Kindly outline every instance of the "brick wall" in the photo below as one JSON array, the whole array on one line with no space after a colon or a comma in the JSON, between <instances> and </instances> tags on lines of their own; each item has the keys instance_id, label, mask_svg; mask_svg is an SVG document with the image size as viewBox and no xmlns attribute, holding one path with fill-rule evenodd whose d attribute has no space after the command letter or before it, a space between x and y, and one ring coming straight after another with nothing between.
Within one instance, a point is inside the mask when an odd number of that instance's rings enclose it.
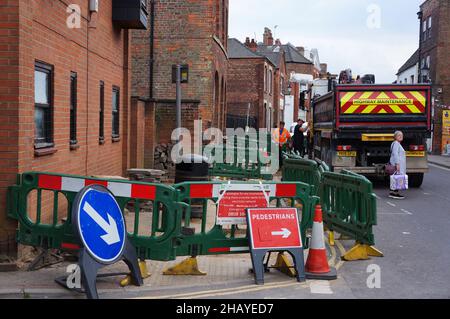
<instances>
[{"instance_id":1,"label":"brick wall","mask_svg":"<svg viewBox=\"0 0 450 319\"><path fill-rule=\"evenodd\" d=\"M11 21L6 24L0 23L1 46L7 44L6 50L0 50L0 64L7 62L8 82L2 85L0 103L8 108L8 112L2 112L0 124L0 156L3 163L9 163L6 171L2 164L0 193L0 228L5 227L3 222L5 211L5 187L14 183L13 173L29 171L44 171L88 175L122 175L128 164L124 150L128 148L127 130L129 122L128 111L129 99L128 63L128 32L112 27L112 2L101 1L98 15L88 13L88 1L74 0L69 3L81 5L81 29L68 29L66 22L68 16L65 1L53 0L17 0L2 2L0 12L3 21ZM54 139L56 153L40 157L36 156L34 148L34 67L36 59L54 67L53 117ZM78 80L77 127L78 144L76 149L70 148L70 76L72 71L77 73ZM120 117L121 141L112 142L112 85L120 87ZM99 83L102 79L105 83L105 144L99 146ZM7 142L3 137L8 130Z\"/></svg>"},{"instance_id":2,"label":"brick wall","mask_svg":"<svg viewBox=\"0 0 450 319\"><path fill-rule=\"evenodd\" d=\"M0 110L0 177L0 242L5 242L7 235L11 236L14 232L15 224L6 218L6 188L14 183L18 169L19 148L18 143L19 132L18 128L19 122L19 37L18 39L19 30L18 26L19 20L19 6L17 1L10 0L1 2L0 9Z\"/></svg>"},{"instance_id":3,"label":"brick wall","mask_svg":"<svg viewBox=\"0 0 450 319\"><path fill-rule=\"evenodd\" d=\"M436 101L434 105L434 121L433 144L433 154L441 154L442 134L442 111L443 107L450 106L450 64L448 54L450 47L450 5L448 1L444 0L427 0L421 7L423 14L423 20L428 19L431 15L432 21L431 38L421 42L421 59L430 56L431 63L430 68L430 76L433 86L433 96ZM442 93L439 93L439 89L442 89Z\"/></svg>"},{"instance_id":4,"label":"brick wall","mask_svg":"<svg viewBox=\"0 0 450 319\"><path fill-rule=\"evenodd\" d=\"M230 59L228 76L229 82L227 94L228 108L228 114L238 116L247 117L248 103L251 103L250 116L255 117L260 117L262 112L263 104L262 100L264 87L264 70L265 58L261 58L257 59Z\"/></svg>"},{"instance_id":5,"label":"brick wall","mask_svg":"<svg viewBox=\"0 0 450 319\"><path fill-rule=\"evenodd\" d=\"M227 62L226 49L228 0L212 0L189 1L185 0L171 1L156 0L154 4L154 51L153 74L153 96L150 96L150 41L151 31L132 31L132 71L132 92L134 96L159 100L175 99L175 86L172 82L172 64L189 64L189 84L183 84L183 99L200 100L200 115L206 125L223 126L225 119L225 95L227 79ZM215 92L216 82L214 81L217 73L219 92ZM219 96L217 104L215 96Z\"/></svg>"}]
</instances>

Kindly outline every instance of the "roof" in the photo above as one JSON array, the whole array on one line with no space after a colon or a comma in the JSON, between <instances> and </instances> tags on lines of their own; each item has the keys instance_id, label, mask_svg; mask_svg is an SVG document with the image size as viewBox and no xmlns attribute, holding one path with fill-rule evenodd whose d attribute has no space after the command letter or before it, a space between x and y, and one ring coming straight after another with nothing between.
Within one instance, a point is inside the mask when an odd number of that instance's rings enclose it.
<instances>
[{"instance_id":1,"label":"roof","mask_svg":"<svg viewBox=\"0 0 450 319\"><path fill-rule=\"evenodd\" d=\"M285 60L286 58L286 63L292 63L309 64L313 64L310 60L303 56L292 44L288 43L289 44L283 45L281 46L285 52L286 53Z\"/></svg>"},{"instance_id":2,"label":"roof","mask_svg":"<svg viewBox=\"0 0 450 319\"><path fill-rule=\"evenodd\" d=\"M257 49L257 53L266 57L276 68L280 67L281 56L283 51L281 47L279 46L268 46L259 44Z\"/></svg>"},{"instance_id":3,"label":"roof","mask_svg":"<svg viewBox=\"0 0 450 319\"><path fill-rule=\"evenodd\" d=\"M248 48L238 40L234 38L230 38L229 40L228 38L228 54L229 58L263 58L265 57L254 52Z\"/></svg>"},{"instance_id":4,"label":"roof","mask_svg":"<svg viewBox=\"0 0 450 319\"><path fill-rule=\"evenodd\" d=\"M407 61L398 71L397 75L413 67L418 63L419 63L419 50L418 48L415 52Z\"/></svg>"}]
</instances>

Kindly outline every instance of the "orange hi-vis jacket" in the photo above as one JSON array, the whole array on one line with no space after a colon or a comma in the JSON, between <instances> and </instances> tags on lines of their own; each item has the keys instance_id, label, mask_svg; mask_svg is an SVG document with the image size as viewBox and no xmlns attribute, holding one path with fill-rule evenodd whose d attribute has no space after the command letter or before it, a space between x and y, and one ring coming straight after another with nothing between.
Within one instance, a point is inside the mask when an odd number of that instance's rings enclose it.
<instances>
[{"instance_id":1,"label":"orange hi-vis jacket","mask_svg":"<svg viewBox=\"0 0 450 319\"><path fill-rule=\"evenodd\" d=\"M277 128L273 131L273 138L274 142L279 144L281 146L287 143L291 136L289 132L286 128L283 129L282 134L280 134L280 130L281 129Z\"/></svg>"}]
</instances>

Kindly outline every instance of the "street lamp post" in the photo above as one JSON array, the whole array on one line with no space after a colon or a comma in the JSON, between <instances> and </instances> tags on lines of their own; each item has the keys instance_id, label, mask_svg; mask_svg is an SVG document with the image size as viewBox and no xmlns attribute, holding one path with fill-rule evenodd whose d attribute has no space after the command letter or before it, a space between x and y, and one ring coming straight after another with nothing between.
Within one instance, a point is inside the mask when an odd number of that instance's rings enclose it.
<instances>
[{"instance_id":1,"label":"street lamp post","mask_svg":"<svg viewBox=\"0 0 450 319\"><path fill-rule=\"evenodd\" d=\"M418 83L422 83L422 74L421 70L422 66L421 64L422 58L422 24L423 12L421 11L420 10L417 14L418 18L420 22L419 23L419 59L418 78L419 79Z\"/></svg>"}]
</instances>

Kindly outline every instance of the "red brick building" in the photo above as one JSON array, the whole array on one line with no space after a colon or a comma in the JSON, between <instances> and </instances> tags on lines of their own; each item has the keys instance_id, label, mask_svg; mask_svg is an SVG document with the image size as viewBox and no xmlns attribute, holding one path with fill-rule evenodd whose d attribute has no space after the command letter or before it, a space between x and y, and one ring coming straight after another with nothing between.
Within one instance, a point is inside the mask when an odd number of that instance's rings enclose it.
<instances>
[{"instance_id":1,"label":"red brick building","mask_svg":"<svg viewBox=\"0 0 450 319\"><path fill-rule=\"evenodd\" d=\"M42 171L88 175L122 175L129 165L127 156L130 144L128 132L130 116L129 99L130 88L128 31L113 22L113 9L111 1L99 1L98 13L89 9L89 0L73 0L70 7L66 1L54 0L5 0L0 3L0 107L0 203L0 241L15 232L16 224L6 218L6 188L16 182L16 174L28 171Z\"/></svg>"},{"instance_id":2,"label":"red brick building","mask_svg":"<svg viewBox=\"0 0 450 319\"><path fill-rule=\"evenodd\" d=\"M257 52L266 57L272 62L275 67L274 81L273 85L274 99L274 118L273 122L274 128L281 121L284 119L285 94L288 88L289 76L287 73L287 68L284 49L283 51L281 42L278 38L275 43L270 29L266 28L263 39L263 43L258 45Z\"/></svg>"},{"instance_id":3,"label":"red brick building","mask_svg":"<svg viewBox=\"0 0 450 319\"><path fill-rule=\"evenodd\" d=\"M229 71L228 77L229 83L227 94L228 107L227 120L227 127L232 128L240 127L244 129L247 125L247 116L249 117L248 126L255 128L269 128L273 127L275 120L274 116L275 100L274 81L276 68L273 62L265 56L257 52L258 47L256 42L247 38L245 45L236 39L228 39Z\"/></svg>"},{"instance_id":4,"label":"red brick building","mask_svg":"<svg viewBox=\"0 0 450 319\"><path fill-rule=\"evenodd\" d=\"M450 2L447 0L427 0L421 5L419 14L420 22L419 70L419 74L420 82L431 82L433 89L432 91L434 110L433 154L441 154L442 150L442 110L446 108L450 108L450 13Z\"/></svg>"},{"instance_id":5,"label":"red brick building","mask_svg":"<svg viewBox=\"0 0 450 319\"><path fill-rule=\"evenodd\" d=\"M213 126L221 128L225 126L228 57L227 52L228 24L228 0L205 0L191 1L183 0L171 1L147 0L150 13L150 26L148 31L133 31L132 38L132 95L140 99L139 104L145 105L146 119L146 136L143 142L146 154L145 159L145 167L153 167L153 151L159 144L166 144L171 142L171 134L175 126L176 85L172 83L172 66L178 64L187 64L189 68L189 83L183 84L182 126L192 129L194 119L202 119L204 128Z\"/></svg>"}]
</instances>

